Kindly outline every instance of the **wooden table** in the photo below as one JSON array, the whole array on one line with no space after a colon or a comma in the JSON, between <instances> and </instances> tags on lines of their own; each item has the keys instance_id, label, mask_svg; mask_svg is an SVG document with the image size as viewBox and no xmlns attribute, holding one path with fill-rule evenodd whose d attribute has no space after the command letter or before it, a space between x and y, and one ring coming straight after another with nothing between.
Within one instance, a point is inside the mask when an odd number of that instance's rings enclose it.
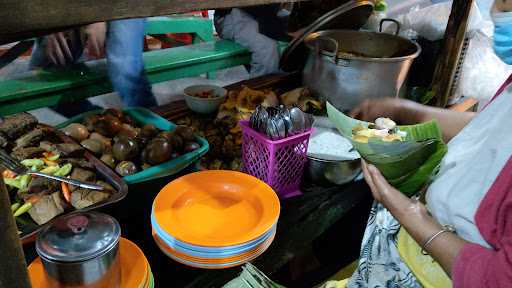
<instances>
[{"instance_id":1,"label":"wooden table","mask_svg":"<svg viewBox=\"0 0 512 288\"><path fill-rule=\"evenodd\" d=\"M2 0L0 15L2 22L0 33L0 44L8 43L37 36L43 35L75 26L79 26L96 22L111 20L165 15L200 10L268 4L272 3L295 2L300 0L224 0L220 1L214 0L97 0L93 1L81 0L72 1L64 0Z\"/></svg>"},{"instance_id":2,"label":"wooden table","mask_svg":"<svg viewBox=\"0 0 512 288\"><path fill-rule=\"evenodd\" d=\"M305 180L301 188L305 195L280 201L282 207L274 242L264 254L252 262L265 273L288 287L310 287L333 274L346 265L357 259L364 230L372 201L371 193L364 181L353 182L343 186L317 186ZM161 252L152 239L150 219L152 203L158 192L169 182L182 175L195 171L195 165L177 175L138 184L130 185L127 197L122 201L102 210L116 218L120 222L123 236L134 242L143 250L149 261L158 287L221 287L240 273L240 267L222 270L204 270L187 267L170 259ZM307 261L306 251L313 251L322 261L323 267L311 274L303 273L298 277L292 277L293 271L289 270L290 263ZM268 86L279 81L280 87L295 86L297 77L280 76L272 77L266 76L239 83L231 87L235 89L244 83L253 87ZM184 106L180 101L154 109L154 111L166 118L175 119ZM36 256L33 244L24 247L26 257L29 264Z\"/></svg>"},{"instance_id":3,"label":"wooden table","mask_svg":"<svg viewBox=\"0 0 512 288\"><path fill-rule=\"evenodd\" d=\"M333 274L346 265L357 259L365 225L372 199L370 192L364 181L358 181L342 186L320 187L305 182L303 186L304 195L281 201L282 208L275 240L268 250L252 263L271 277L290 287L309 287ZM161 252L152 239L150 219L151 207L154 198L163 186L176 177L169 177L130 186L128 196L122 201L100 211L114 216L121 224L122 236L134 242L142 249L149 261L154 274L157 287L221 287L239 274L240 267L222 270L206 270L190 268L172 260ZM313 250L322 259L324 267L313 274L305 274L294 280L290 275L287 265L309 250ZM34 244L23 247L28 264L36 258ZM182 175L192 171L187 169Z\"/></svg>"}]
</instances>

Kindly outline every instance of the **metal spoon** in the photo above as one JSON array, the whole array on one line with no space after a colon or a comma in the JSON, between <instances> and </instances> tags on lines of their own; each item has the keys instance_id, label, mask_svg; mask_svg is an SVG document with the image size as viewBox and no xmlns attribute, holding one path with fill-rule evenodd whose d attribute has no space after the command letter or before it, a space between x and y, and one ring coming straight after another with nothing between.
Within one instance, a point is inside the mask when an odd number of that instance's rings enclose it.
<instances>
[{"instance_id":1,"label":"metal spoon","mask_svg":"<svg viewBox=\"0 0 512 288\"><path fill-rule=\"evenodd\" d=\"M268 138L272 140L276 140L278 137L278 133L277 128L272 118L269 118L267 122L266 129L266 134Z\"/></svg>"},{"instance_id":2,"label":"metal spoon","mask_svg":"<svg viewBox=\"0 0 512 288\"><path fill-rule=\"evenodd\" d=\"M290 111L287 109L286 109L284 114L283 115L283 119L286 129L286 136L290 136L294 135L293 132L293 124L292 120L290 116Z\"/></svg>"},{"instance_id":3,"label":"metal spoon","mask_svg":"<svg viewBox=\"0 0 512 288\"><path fill-rule=\"evenodd\" d=\"M274 122L275 122L278 134L278 139L282 139L286 138L286 125L282 117L282 114L278 114L276 118L274 118Z\"/></svg>"},{"instance_id":4,"label":"metal spoon","mask_svg":"<svg viewBox=\"0 0 512 288\"><path fill-rule=\"evenodd\" d=\"M292 121L293 125L292 126L292 133L294 134L298 134L304 131L305 121L304 114L298 107L294 107L290 109L290 117Z\"/></svg>"}]
</instances>

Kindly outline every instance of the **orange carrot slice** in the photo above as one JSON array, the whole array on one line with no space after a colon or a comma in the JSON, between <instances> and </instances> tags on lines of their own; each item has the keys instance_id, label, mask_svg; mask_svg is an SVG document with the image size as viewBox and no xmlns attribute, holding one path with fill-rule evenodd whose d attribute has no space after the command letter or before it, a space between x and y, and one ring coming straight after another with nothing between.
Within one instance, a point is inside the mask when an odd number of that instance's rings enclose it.
<instances>
[{"instance_id":1,"label":"orange carrot slice","mask_svg":"<svg viewBox=\"0 0 512 288\"><path fill-rule=\"evenodd\" d=\"M70 203L71 197L71 195L69 187L67 183L61 182L61 187L63 195L65 199L68 203Z\"/></svg>"}]
</instances>

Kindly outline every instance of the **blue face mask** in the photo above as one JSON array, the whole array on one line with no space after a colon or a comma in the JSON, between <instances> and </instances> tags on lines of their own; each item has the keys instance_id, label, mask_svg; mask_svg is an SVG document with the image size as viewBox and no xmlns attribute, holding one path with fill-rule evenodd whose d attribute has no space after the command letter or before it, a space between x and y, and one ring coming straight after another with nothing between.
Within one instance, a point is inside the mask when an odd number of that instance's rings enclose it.
<instances>
[{"instance_id":1,"label":"blue face mask","mask_svg":"<svg viewBox=\"0 0 512 288\"><path fill-rule=\"evenodd\" d=\"M501 60L507 64L512 65L512 12L501 12L493 15L493 20L495 25L494 36L494 50L496 54Z\"/></svg>"}]
</instances>

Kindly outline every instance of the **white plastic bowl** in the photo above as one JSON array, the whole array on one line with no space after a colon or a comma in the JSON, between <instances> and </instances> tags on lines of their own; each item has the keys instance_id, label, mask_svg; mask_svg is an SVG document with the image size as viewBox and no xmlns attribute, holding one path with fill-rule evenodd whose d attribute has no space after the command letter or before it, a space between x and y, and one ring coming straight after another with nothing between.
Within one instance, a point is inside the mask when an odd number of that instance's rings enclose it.
<instances>
[{"instance_id":1,"label":"white plastic bowl","mask_svg":"<svg viewBox=\"0 0 512 288\"><path fill-rule=\"evenodd\" d=\"M227 90L219 86L211 85L195 85L187 87L184 91L185 100L188 106L192 111L203 114L210 114L216 112L221 104L225 101L227 94ZM211 98L204 98L193 96L201 93L207 91L213 91L215 97Z\"/></svg>"}]
</instances>

